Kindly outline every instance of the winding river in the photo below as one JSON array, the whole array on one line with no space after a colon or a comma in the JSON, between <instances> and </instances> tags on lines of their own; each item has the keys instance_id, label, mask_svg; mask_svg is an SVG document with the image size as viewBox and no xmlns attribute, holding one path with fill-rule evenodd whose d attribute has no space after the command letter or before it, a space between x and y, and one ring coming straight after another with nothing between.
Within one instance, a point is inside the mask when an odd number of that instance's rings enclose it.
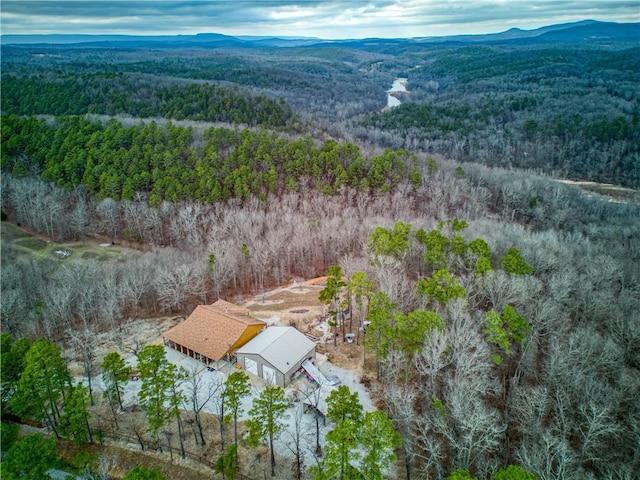
<instances>
[{"instance_id":1,"label":"winding river","mask_svg":"<svg viewBox=\"0 0 640 480\"><path fill-rule=\"evenodd\" d=\"M407 92L406 86L408 79L406 78L396 78L393 82L392 86L387 92L387 106L384 108L389 109L399 106L401 102L394 94L398 92Z\"/></svg>"}]
</instances>

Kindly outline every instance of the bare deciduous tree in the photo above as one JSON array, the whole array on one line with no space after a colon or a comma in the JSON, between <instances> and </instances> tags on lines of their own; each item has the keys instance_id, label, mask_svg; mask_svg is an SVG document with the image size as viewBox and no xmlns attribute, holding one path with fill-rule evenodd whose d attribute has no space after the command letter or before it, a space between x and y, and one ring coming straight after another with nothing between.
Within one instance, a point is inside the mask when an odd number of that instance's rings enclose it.
<instances>
[{"instance_id":1,"label":"bare deciduous tree","mask_svg":"<svg viewBox=\"0 0 640 480\"><path fill-rule=\"evenodd\" d=\"M599 462L605 460L609 455L605 453L608 445L612 444L613 437L620 432L620 426L616 423L615 415L610 405L598 405L592 400L585 405L581 405L579 409L584 425L581 431L582 443L579 456L579 463L588 462Z\"/></svg>"},{"instance_id":2,"label":"bare deciduous tree","mask_svg":"<svg viewBox=\"0 0 640 480\"><path fill-rule=\"evenodd\" d=\"M94 404L92 380L95 369L96 351L99 344L99 341L94 332L85 329L84 331L67 330L70 343L80 358L83 366L83 372L87 379L89 393L91 405Z\"/></svg>"},{"instance_id":3,"label":"bare deciduous tree","mask_svg":"<svg viewBox=\"0 0 640 480\"><path fill-rule=\"evenodd\" d=\"M118 229L119 220L118 216L119 212L119 204L112 198L106 198L96 205L96 210L98 214L106 219L110 233L110 236L115 239L118 235L119 227Z\"/></svg>"},{"instance_id":4,"label":"bare deciduous tree","mask_svg":"<svg viewBox=\"0 0 640 480\"><path fill-rule=\"evenodd\" d=\"M232 277L234 271L237 267L237 259L229 245L221 244L217 242L212 242L208 249L209 254L207 266L207 270L213 283L215 300L220 299L220 294Z\"/></svg>"},{"instance_id":5,"label":"bare deciduous tree","mask_svg":"<svg viewBox=\"0 0 640 480\"><path fill-rule=\"evenodd\" d=\"M382 386L382 398L389 416L393 423L394 428L398 433L402 439L402 453L406 476L407 480L411 480L413 473L415 460L418 455L418 434L417 427L418 417L414 403L417 397L416 393L411 385L400 385L393 383Z\"/></svg>"},{"instance_id":6,"label":"bare deciduous tree","mask_svg":"<svg viewBox=\"0 0 640 480\"><path fill-rule=\"evenodd\" d=\"M535 443L524 442L516 452L515 456L525 469L534 473L540 480L555 480L560 478L569 480L580 478L580 472L578 471L576 457L572 449L566 440L556 436L550 432L545 431L539 441Z\"/></svg>"},{"instance_id":7,"label":"bare deciduous tree","mask_svg":"<svg viewBox=\"0 0 640 480\"><path fill-rule=\"evenodd\" d=\"M202 410L215 398L219 396L221 391L224 387L224 381L217 375L213 381L207 380L205 377L206 373L202 371L203 367L198 365L193 367L189 372L188 378L185 383L186 387L186 405L193 412L195 425L197 426L198 435L196 439L201 445L205 445L204 435L201 414Z\"/></svg>"},{"instance_id":8,"label":"bare deciduous tree","mask_svg":"<svg viewBox=\"0 0 640 480\"><path fill-rule=\"evenodd\" d=\"M192 296L200 296L204 295L204 276L207 268L199 262L194 262L186 256L182 256L175 254L171 259L172 263L167 263L158 271L154 281L154 287L161 303L168 310L184 309L187 304L187 300Z\"/></svg>"},{"instance_id":9,"label":"bare deciduous tree","mask_svg":"<svg viewBox=\"0 0 640 480\"><path fill-rule=\"evenodd\" d=\"M299 404L295 408L293 415L291 428L287 429L283 432L285 437L288 437L288 441L282 438L280 440L293 455L292 468L292 472L296 480L302 480L305 468L305 443L303 437L302 423L303 415L303 405Z\"/></svg>"}]
</instances>

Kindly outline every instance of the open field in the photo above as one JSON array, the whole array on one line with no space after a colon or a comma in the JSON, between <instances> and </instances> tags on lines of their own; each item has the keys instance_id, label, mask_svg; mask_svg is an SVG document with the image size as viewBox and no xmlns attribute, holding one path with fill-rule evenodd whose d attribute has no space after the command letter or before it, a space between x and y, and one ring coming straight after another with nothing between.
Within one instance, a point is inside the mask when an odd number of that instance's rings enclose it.
<instances>
[{"instance_id":1,"label":"open field","mask_svg":"<svg viewBox=\"0 0 640 480\"><path fill-rule=\"evenodd\" d=\"M626 203L640 205L640 191L635 189L609 184L585 181L576 181L564 179L559 181L565 184L574 185L588 192L597 194L608 198L610 202Z\"/></svg>"},{"instance_id":2,"label":"open field","mask_svg":"<svg viewBox=\"0 0 640 480\"><path fill-rule=\"evenodd\" d=\"M2 255L13 255L26 254L31 256L35 259L51 259L66 261L71 259L94 260L101 262L116 260L124 261L127 255L134 254L136 250L109 243L103 243L95 239L88 239L84 241L66 242L54 242L43 236L33 234L12 223L4 221L1 226L0 235L2 246Z\"/></svg>"}]
</instances>

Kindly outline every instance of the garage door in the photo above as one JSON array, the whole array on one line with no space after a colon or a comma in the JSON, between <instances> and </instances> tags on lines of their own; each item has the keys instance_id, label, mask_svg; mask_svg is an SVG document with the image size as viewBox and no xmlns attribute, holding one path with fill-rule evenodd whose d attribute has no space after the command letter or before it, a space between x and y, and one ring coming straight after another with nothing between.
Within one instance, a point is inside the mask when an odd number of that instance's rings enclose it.
<instances>
[{"instance_id":1,"label":"garage door","mask_svg":"<svg viewBox=\"0 0 640 480\"><path fill-rule=\"evenodd\" d=\"M249 358L245 358L245 370L248 372L253 374L257 376L258 374L257 362L256 361Z\"/></svg>"},{"instance_id":2,"label":"garage door","mask_svg":"<svg viewBox=\"0 0 640 480\"><path fill-rule=\"evenodd\" d=\"M277 383L276 382L276 373L275 369L265 365L264 364L262 368L263 374L263 378L267 381L273 384Z\"/></svg>"}]
</instances>

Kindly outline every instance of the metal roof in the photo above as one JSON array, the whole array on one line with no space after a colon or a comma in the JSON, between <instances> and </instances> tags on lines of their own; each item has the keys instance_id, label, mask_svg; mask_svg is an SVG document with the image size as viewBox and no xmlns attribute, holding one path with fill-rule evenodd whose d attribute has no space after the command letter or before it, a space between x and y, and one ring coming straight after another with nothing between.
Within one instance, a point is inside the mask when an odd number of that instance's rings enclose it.
<instances>
[{"instance_id":1,"label":"metal roof","mask_svg":"<svg viewBox=\"0 0 640 480\"><path fill-rule=\"evenodd\" d=\"M255 354L260 356L269 363L275 367L281 372L285 373L289 371L294 365L307 357L309 353L315 349L315 343L309 339L303 334L293 327L289 327L271 326L262 331L254 338L236 351L237 354Z\"/></svg>"},{"instance_id":2,"label":"metal roof","mask_svg":"<svg viewBox=\"0 0 640 480\"><path fill-rule=\"evenodd\" d=\"M302 366L317 383L319 385L329 384L328 380L318 369L311 361L307 359L302 364Z\"/></svg>"}]
</instances>

